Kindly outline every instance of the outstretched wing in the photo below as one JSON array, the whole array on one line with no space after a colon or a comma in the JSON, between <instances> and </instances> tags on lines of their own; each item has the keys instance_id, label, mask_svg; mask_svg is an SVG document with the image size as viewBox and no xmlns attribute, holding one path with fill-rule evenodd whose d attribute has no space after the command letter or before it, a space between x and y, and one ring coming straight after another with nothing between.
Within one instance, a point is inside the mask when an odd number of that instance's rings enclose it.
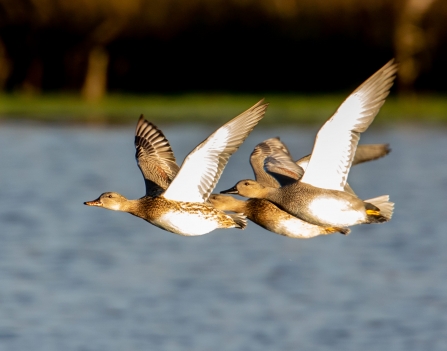
<instances>
[{"instance_id":1,"label":"outstretched wing","mask_svg":"<svg viewBox=\"0 0 447 351\"><path fill-rule=\"evenodd\" d=\"M347 180L348 175L361 133L367 129L379 111L389 93L397 70L397 65L391 60L353 92L342 104L335 113L323 126L318 132L309 163L301 181L321 188L337 190L343 190Z\"/></svg>"},{"instance_id":2,"label":"outstretched wing","mask_svg":"<svg viewBox=\"0 0 447 351\"><path fill-rule=\"evenodd\" d=\"M358 145L352 164L353 165L359 164L365 162L371 161L385 156L391 152L389 144L364 144L362 145Z\"/></svg>"},{"instance_id":3,"label":"outstretched wing","mask_svg":"<svg viewBox=\"0 0 447 351\"><path fill-rule=\"evenodd\" d=\"M363 145L358 145L351 165L356 165L362 163L378 159L385 156L391 152L389 144L361 144ZM311 155L307 155L296 161L296 164L306 170L308 164L310 159Z\"/></svg>"},{"instance_id":4,"label":"outstretched wing","mask_svg":"<svg viewBox=\"0 0 447 351\"><path fill-rule=\"evenodd\" d=\"M141 115L136 126L135 136L136 160L145 180L146 188L146 195L153 196L162 193L169 185L177 173L179 169L172 150L168 141L162 132L153 124L144 119L143 115Z\"/></svg>"},{"instance_id":5,"label":"outstretched wing","mask_svg":"<svg viewBox=\"0 0 447 351\"><path fill-rule=\"evenodd\" d=\"M213 190L223 171L230 157L239 147L257 124L264 116L268 104L264 104L262 99L252 107L222 126L196 147L185 159L177 175L163 194L165 198L178 201L193 202L205 202Z\"/></svg>"}]
</instances>

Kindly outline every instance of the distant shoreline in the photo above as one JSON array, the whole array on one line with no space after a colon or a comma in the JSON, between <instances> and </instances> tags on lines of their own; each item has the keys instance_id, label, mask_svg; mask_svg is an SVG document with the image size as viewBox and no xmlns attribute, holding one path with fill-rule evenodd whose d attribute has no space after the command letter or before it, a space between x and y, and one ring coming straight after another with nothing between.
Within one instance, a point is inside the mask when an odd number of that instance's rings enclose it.
<instances>
[{"instance_id":1,"label":"distant shoreline","mask_svg":"<svg viewBox=\"0 0 447 351\"><path fill-rule=\"evenodd\" d=\"M30 121L50 123L99 124L133 124L141 113L155 123L189 123L193 122L208 123L223 122L234 117L264 97L271 104L261 125L314 124L320 124L331 116L349 93L344 94L306 95L255 94L251 95L213 94L153 95L130 95L110 94L98 103L83 101L79 95L61 94L28 95L12 94L0 94L0 121ZM419 95L412 97L389 97L382 108L374 123L375 125L393 122L442 123L447 123L447 96Z\"/></svg>"}]
</instances>

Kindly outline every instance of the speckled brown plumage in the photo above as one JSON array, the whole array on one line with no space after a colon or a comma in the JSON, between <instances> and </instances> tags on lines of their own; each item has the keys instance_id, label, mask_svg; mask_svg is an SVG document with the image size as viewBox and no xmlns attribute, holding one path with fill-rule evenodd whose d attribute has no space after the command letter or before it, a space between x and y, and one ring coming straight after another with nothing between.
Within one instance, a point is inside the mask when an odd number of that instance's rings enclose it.
<instances>
[{"instance_id":1,"label":"speckled brown plumage","mask_svg":"<svg viewBox=\"0 0 447 351\"><path fill-rule=\"evenodd\" d=\"M228 214L215 208L207 202L209 196L220 176L230 157L239 147L264 115L268 105L261 100L257 103L222 126L190 152L180 168L176 164L175 158L168 141L160 130L141 116L137 124L135 135L136 159L145 180L146 188L146 195L140 199L130 200L115 192L105 192L98 199L84 203L85 205L100 207L111 210L127 212L141 218L162 229L185 236L193 236L206 234L218 228L234 228L243 229L246 225L246 216L240 213Z\"/></svg>"},{"instance_id":2,"label":"speckled brown plumage","mask_svg":"<svg viewBox=\"0 0 447 351\"><path fill-rule=\"evenodd\" d=\"M212 194L209 201L217 208L224 211L231 211L243 213L253 222L267 230L285 236L293 238L311 238L320 235L325 235L338 232L346 235L351 231L346 228L324 227L315 225L302 221L295 217L280 209L271 202L265 199L261 199L251 198L245 201L226 195Z\"/></svg>"},{"instance_id":3,"label":"speckled brown plumage","mask_svg":"<svg viewBox=\"0 0 447 351\"><path fill-rule=\"evenodd\" d=\"M156 226L174 233L187 236L201 234L189 234L175 228L167 226L163 219L165 215L174 216L181 216L186 214L191 217L191 221L195 221L199 224L202 220L215 223L215 229L224 229L231 228L244 229L246 226L246 219L245 215L239 213L231 214L227 214L206 203L191 203L168 200L161 196L152 197L146 196L139 199L130 200L117 193L107 192L102 194L98 199L91 201L85 202L86 205L91 206L102 207L108 209L126 212L143 219ZM202 219L197 221L196 216Z\"/></svg>"},{"instance_id":4,"label":"speckled brown plumage","mask_svg":"<svg viewBox=\"0 0 447 351\"><path fill-rule=\"evenodd\" d=\"M348 173L352 165L360 136L372 123L388 95L397 71L397 66L392 59L358 87L339 107L332 117L327 120L317 133L311 157L306 167L301 167L297 170L305 169L304 174L298 180L289 178L288 174L296 165L290 162L289 152L278 149L276 154L270 155L271 161L264 161L264 168L281 184L280 188L250 180L243 180L239 182L232 188L220 193L238 194L246 197L268 199L284 211L305 221L317 225L328 227L345 227L365 223L381 223L389 220L393 214L394 204L388 201L390 196L384 195L377 198L363 201L354 194L350 188L346 189ZM287 182L282 182L275 174L286 177ZM357 162L362 162L361 154Z\"/></svg>"}]
</instances>

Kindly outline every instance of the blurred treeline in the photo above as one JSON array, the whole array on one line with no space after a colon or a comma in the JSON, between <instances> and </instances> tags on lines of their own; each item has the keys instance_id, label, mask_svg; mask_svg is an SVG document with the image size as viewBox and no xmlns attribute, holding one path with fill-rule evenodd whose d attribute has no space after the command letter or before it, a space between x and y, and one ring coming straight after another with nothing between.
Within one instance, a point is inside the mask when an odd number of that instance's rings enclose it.
<instances>
[{"instance_id":1,"label":"blurred treeline","mask_svg":"<svg viewBox=\"0 0 447 351\"><path fill-rule=\"evenodd\" d=\"M80 92L88 100L99 99L107 92L152 93L167 93L207 91L246 92L296 92L311 93L350 89L358 84L393 57L401 63L397 90L402 93L446 91L447 65L447 0L0 0L0 90L31 93L50 92Z\"/></svg>"}]
</instances>

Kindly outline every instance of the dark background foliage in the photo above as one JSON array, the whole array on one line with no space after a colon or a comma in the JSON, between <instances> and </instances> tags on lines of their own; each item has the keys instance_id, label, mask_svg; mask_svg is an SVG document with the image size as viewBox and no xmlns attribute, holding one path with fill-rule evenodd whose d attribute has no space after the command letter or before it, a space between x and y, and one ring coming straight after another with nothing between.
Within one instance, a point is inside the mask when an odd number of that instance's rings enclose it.
<instances>
[{"instance_id":1,"label":"dark background foliage","mask_svg":"<svg viewBox=\"0 0 447 351\"><path fill-rule=\"evenodd\" d=\"M99 98L106 92L157 93L170 93L204 91L245 92L287 92L316 93L350 89L394 56L402 63L398 86L401 93L446 91L447 63L447 7L444 0L242 0L238 1L200 0L130 0L126 1L92 0L65 1L61 0L0 0L0 87L7 91L81 91L86 98Z\"/></svg>"}]
</instances>

